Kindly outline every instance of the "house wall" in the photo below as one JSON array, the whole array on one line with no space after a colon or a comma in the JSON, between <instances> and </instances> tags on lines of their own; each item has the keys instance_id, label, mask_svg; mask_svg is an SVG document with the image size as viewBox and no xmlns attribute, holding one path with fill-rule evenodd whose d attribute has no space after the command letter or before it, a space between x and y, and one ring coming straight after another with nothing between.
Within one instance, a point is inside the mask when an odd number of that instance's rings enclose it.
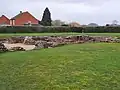
<instances>
[{"instance_id":1,"label":"house wall","mask_svg":"<svg viewBox=\"0 0 120 90\"><path fill-rule=\"evenodd\" d=\"M14 24L17 25L25 25L23 24L31 22L31 24L38 24L38 20L31 15L30 13L26 12L22 14L16 18Z\"/></svg>"},{"instance_id":2,"label":"house wall","mask_svg":"<svg viewBox=\"0 0 120 90\"><path fill-rule=\"evenodd\" d=\"M5 16L3 14L0 18L0 24L8 24L9 25L10 24L10 20Z\"/></svg>"}]
</instances>

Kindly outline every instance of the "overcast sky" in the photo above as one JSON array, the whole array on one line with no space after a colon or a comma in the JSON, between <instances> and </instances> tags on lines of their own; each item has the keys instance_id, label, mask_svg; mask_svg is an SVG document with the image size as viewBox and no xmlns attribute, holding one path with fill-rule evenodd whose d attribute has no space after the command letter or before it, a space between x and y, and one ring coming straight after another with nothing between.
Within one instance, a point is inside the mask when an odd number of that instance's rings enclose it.
<instances>
[{"instance_id":1,"label":"overcast sky","mask_svg":"<svg viewBox=\"0 0 120 90\"><path fill-rule=\"evenodd\" d=\"M80 23L81 24L97 23L101 25L103 25L107 23L112 23L113 20L117 20L120 21L120 0L1 0L0 11L0 15L4 14L10 18L11 18L17 14L20 12L18 11L28 11L32 14L38 19L41 20L44 9L47 7L50 9L52 16L52 18L53 20L58 19L69 22L71 22L75 21Z\"/></svg>"}]
</instances>

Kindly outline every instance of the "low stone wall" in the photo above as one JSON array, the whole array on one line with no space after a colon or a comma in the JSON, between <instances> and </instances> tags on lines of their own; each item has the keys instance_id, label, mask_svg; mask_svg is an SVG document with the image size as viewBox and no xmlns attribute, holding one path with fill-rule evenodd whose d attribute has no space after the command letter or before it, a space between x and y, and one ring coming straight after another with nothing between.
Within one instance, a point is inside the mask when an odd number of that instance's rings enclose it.
<instances>
[{"instance_id":1,"label":"low stone wall","mask_svg":"<svg viewBox=\"0 0 120 90\"><path fill-rule=\"evenodd\" d=\"M20 46L14 47L10 46L12 47L9 49L3 45L6 44L10 44L10 45L14 44L14 45L19 43L25 45L32 45L36 47L33 49L49 48L57 47L60 46L70 44L75 44L90 43L94 43L92 42L96 43L100 42L111 43L120 43L120 39L118 37L112 38L114 37L109 37L93 36L19 36L21 37L16 37L6 38L0 39L0 52L11 51L24 51L28 49L25 48Z\"/></svg>"}]
</instances>

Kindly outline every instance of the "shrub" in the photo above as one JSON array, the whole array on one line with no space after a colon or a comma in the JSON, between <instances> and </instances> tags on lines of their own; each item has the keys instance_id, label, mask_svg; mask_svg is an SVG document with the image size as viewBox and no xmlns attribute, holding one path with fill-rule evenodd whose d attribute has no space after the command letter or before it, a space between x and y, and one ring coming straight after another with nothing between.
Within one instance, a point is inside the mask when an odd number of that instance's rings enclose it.
<instances>
[{"instance_id":1,"label":"shrub","mask_svg":"<svg viewBox=\"0 0 120 90\"><path fill-rule=\"evenodd\" d=\"M54 27L51 26L41 27L37 27L23 26L8 26L6 27L0 27L0 33L56 33L69 32L80 32L81 33L83 28L67 27L63 26L57 27L52 26Z\"/></svg>"},{"instance_id":2,"label":"shrub","mask_svg":"<svg viewBox=\"0 0 120 90\"><path fill-rule=\"evenodd\" d=\"M81 32L88 33L120 33L120 27L107 27L109 26L105 27L106 26L102 27L83 27L85 28L81 27L76 27L62 26L58 27L52 26L45 26L41 27L35 26L37 27L29 26L9 26L5 27L0 27L0 33L59 33L68 32L72 32L83 33Z\"/></svg>"},{"instance_id":3,"label":"shrub","mask_svg":"<svg viewBox=\"0 0 120 90\"><path fill-rule=\"evenodd\" d=\"M85 27L83 30L84 33L120 33L120 27L110 27L106 26L108 27L104 26L99 27L101 26L97 27Z\"/></svg>"}]
</instances>

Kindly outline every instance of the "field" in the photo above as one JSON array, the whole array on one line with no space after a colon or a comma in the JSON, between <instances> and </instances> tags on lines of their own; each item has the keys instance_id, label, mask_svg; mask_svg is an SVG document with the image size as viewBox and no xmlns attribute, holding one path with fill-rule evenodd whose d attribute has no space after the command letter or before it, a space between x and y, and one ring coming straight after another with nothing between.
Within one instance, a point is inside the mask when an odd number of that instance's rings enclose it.
<instances>
[{"instance_id":1,"label":"field","mask_svg":"<svg viewBox=\"0 0 120 90\"><path fill-rule=\"evenodd\" d=\"M96 36L115 36L113 37L118 36L120 36L120 33L20 33L14 34L16 33L12 33L10 34L0 34L0 38L2 38L14 36L49 36L53 35L62 36L75 35L83 35Z\"/></svg>"},{"instance_id":2,"label":"field","mask_svg":"<svg viewBox=\"0 0 120 90\"><path fill-rule=\"evenodd\" d=\"M69 45L61 47L31 51L24 52L20 52L6 53L0 54L0 90L120 90L120 44L116 44L116 43L112 44L106 43L93 43L89 44L81 44Z\"/></svg>"}]
</instances>

